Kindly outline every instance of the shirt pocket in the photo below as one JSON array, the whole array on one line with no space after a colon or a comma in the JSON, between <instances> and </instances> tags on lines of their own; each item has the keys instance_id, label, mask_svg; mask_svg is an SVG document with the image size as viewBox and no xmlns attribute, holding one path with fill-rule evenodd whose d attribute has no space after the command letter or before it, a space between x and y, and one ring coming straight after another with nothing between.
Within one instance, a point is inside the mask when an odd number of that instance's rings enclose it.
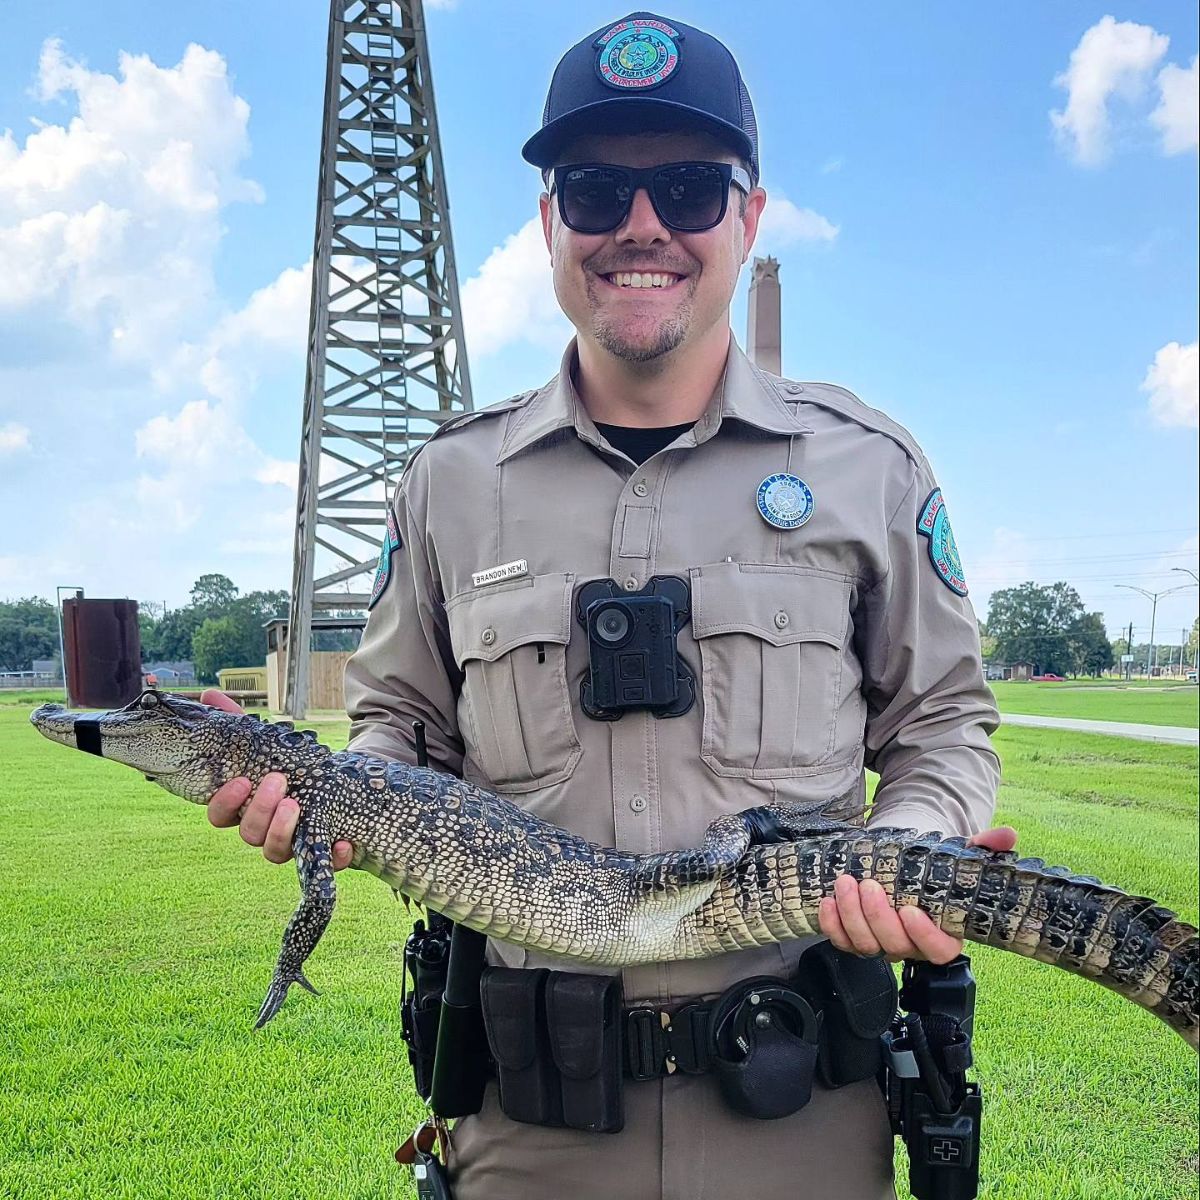
<instances>
[{"instance_id":1,"label":"shirt pocket","mask_svg":"<svg viewBox=\"0 0 1200 1200\"><path fill-rule=\"evenodd\" d=\"M849 630L850 580L845 576L812 568L721 563L692 570L693 631L701 650L703 709L702 758L717 775L768 779L816 773L836 766L843 666Z\"/></svg>"},{"instance_id":2,"label":"shirt pocket","mask_svg":"<svg viewBox=\"0 0 1200 1200\"><path fill-rule=\"evenodd\" d=\"M465 676L457 712L469 759L473 759L486 781L498 789L514 793L527 792L569 778L581 755L567 686L566 648L570 635L574 574L560 573L529 577L511 585L491 586L451 598L446 605L453 654Z\"/></svg>"}]
</instances>

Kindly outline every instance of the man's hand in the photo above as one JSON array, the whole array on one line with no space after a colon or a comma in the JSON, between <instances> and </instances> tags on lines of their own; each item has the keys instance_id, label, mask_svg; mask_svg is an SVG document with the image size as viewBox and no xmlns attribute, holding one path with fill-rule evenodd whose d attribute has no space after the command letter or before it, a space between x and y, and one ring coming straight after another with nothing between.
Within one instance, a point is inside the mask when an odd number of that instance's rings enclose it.
<instances>
[{"instance_id":1,"label":"man's hand","mask_svg":"<svg viewBox=\"0 0 1200 1200\"><path fill-rule=\"evenodd\" d=\"M262 847L264 858L279 865L293 858L292 843L300 812L298 802L286 795L287 779L282 773L268 773L251 796L251 783L245 776L230 780L213 795L206 809L210 823L219 828L238 826L243 840L249 845ZM216 689L207 689L201 695L200 702L233 713L244 712L230 697ZM352 859L353 847L348 841L337 841L332 848L332 860L335 871L347 867Z\"/></svg>"},{"instance_id":2,"label":"man's hand","mask_svg":"<svg viewBox=\"0 0 1200 1200\"><path fill-rule=\"evenodd\" d=\"M873 880L856 881L852 876L844 875L835 881L835 897L821 900L819 918L820 931L840 950L867 956L883 953L893 962L905 959L924 960L939 964L948 963L962 952L963 941L940 931L928 915L911 905L904 905L898 910L893 908L881 885ZM969 839L968 844L996 851L1013 850L1018 836L1012 827L1002 826L987 830Z\"/></svg>"}]
</instances>

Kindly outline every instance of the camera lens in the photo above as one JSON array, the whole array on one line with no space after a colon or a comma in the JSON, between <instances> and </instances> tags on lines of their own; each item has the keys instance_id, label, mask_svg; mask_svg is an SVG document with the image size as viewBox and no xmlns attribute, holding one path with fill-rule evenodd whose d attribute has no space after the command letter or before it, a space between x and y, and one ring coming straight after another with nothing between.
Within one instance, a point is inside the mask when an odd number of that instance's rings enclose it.
<instances>
[{"instance_id":1,"label":"camera lens","mask_svg":"<svg viewBox=\"0 0 1200 1200\"><path fill-rule=\"evenodd\" d=\"M628 617L619 607L609 607L598 614L595 624L596 634L601 640L611 644L619 643L627 636L630 626Z\"/></svg>"}]
</instances>

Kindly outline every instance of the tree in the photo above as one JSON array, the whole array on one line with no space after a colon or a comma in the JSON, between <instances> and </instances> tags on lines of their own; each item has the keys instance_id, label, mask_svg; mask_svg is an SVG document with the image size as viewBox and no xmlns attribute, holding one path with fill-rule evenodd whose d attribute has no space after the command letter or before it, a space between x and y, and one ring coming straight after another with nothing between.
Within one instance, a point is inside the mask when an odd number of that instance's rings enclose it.
<instances>
[{"instance_id":1,"label":"tree","mask_svg":"<svg viewBox=\"0 0 1200 1200\"><path fill-rule=\"evenodd\" d=\"M1069 674L1076 668L1071 634L1084 614L1082 601L1074 589L1062 581L1047 587L1027 582L1015 587L994 592L990 600L987 621L988 634L996 639L996 656L1006 663L1031 662L1039 673Z\"/></svg>"},{"instance_id":2,"label":"tree","mask_svg":"<svg viewBox=\"0 0 1200 1200\"><path fill-rule=\"evenodd\" d=\"M1114 665L1113 647L1109 640L1102 614L1094 612L1083 615L1074 624L1070 636L1075 671L1097 676Z\"/></svg>"},{"instance_id":3,"label":"tree","mask_svg":"<svg viewBox=\"0 0 1200 1200\"><path fill-rule=\"evenodd\" d=\"M1200 616L1194 620L1188 640L1186 650L1188 658L1191 663L1195 664L1198 652L1200 652Z\"/></svg>"},{"instance_id":4,"label":"tree","mask_svg":"<svg viewBox=\"0 0 1200 1200\"><path fill-rule=\"evenodd\" d=\"M193 607L187 606L168 612L156 626L157 641L156 647L162 660L174 662L191 659L193 636L204 620L204 616Z\"/></svg>"},{"instance_id":5,"label":"tree","mask_svg":"<svg viewBox=\"0 0 1200 1200\"><path fill-rule=\"evenodd\" d=\"M237 598L239 590L228 577L218 573L203 574L195 583L191 590L191 607L199 611L206 617L219 617L229 610Z\"/></svg>"},{"instance_id":6,"label":"tree","mask_svg":"<svg viewBox=\"0 0 1200 1200\"><path fill-rule=\"evenodd\" d=\"M207 618L196 631L192 641L192 658L198 681L212 684L217 682L217 672L228 667L251 665L242 661L244 642L243 632L235 618L229 615L219 618Z\"/></svg>"},{"instance_id":7,"label":"tree","mask_svg":"<svg viewBox=\"0 0 1200 1200\"><path fill-rule=\"evenodd\" d=\"M28 597L14 601L0 602L0 671L31 671L33 659L48 659L57 657L59 649L58 621L56 608L50 601L35 597Z\"/></svg>"}]
</instances>

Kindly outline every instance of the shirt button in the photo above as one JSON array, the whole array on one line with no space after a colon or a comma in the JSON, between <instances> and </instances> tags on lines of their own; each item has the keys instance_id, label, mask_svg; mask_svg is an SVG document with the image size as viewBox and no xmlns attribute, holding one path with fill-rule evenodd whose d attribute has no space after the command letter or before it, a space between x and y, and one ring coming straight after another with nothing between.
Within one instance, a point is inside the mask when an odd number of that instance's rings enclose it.
<instances>
[{"instance_id":1,"label":"shirt button","mask_svg":"<svg viewBox=\"0 0 1200 1200\"><path fill-rule=\"evenodd\" d=\"M793 383L786 386L787 393L794 394L800 394L803 390L803 386Z\"/></svg>"},{"instance_id":2,"label":"shirt button","mask_svg":"<svg viewBox=\"0 0 1200 1200\"><path fill-rule=\"evenodd\" d=\"M634 494L639 497L645 497L648 493L648 488L644 481L639 481L634 485L633 490Z\"/></svg>"},{"instance_id":3,"label":"shirt button","mask_svg":"<svg viewBox=\"0 0 1200 1200\"><path fill-rule=\"evenodd\" d=\"M638 582L636 578L631 576L625 580L623 585L626 591L636 591L638 588Z\"/></svg>"},{"instance_id":4,"label":"shirt button","mask_svg":"<svg viewBox=\"0 0 1200 1200\"><path fill-rule=\"evenodd\" d=\"M630 801L630 808L635 812L643 812L647 806L647 801L644 795L638 794L634 794Z\"/></svg>"},{"instance_id":5,"label":"shirt button","mask_svg":"<svg viewBox=\"0 0 1200 1200\"><path fill-rule=\"evenodd\" d=\"M490 646L494 644L496 640L496 633L494 629L489 627L482 630L481 639L485 646Z\"/></svg>"},{"instance_id":6,"label":"shirt button","mask_svg":"<svg viewBox=\"0 0 1200 1200\"><path fill-rule=\"evenodd\" d=\"M785 611L779 611L774 618L774 623L777 628L781 630L787 627L789 623L789 616Z\"/></svg>"}]
</instances>

